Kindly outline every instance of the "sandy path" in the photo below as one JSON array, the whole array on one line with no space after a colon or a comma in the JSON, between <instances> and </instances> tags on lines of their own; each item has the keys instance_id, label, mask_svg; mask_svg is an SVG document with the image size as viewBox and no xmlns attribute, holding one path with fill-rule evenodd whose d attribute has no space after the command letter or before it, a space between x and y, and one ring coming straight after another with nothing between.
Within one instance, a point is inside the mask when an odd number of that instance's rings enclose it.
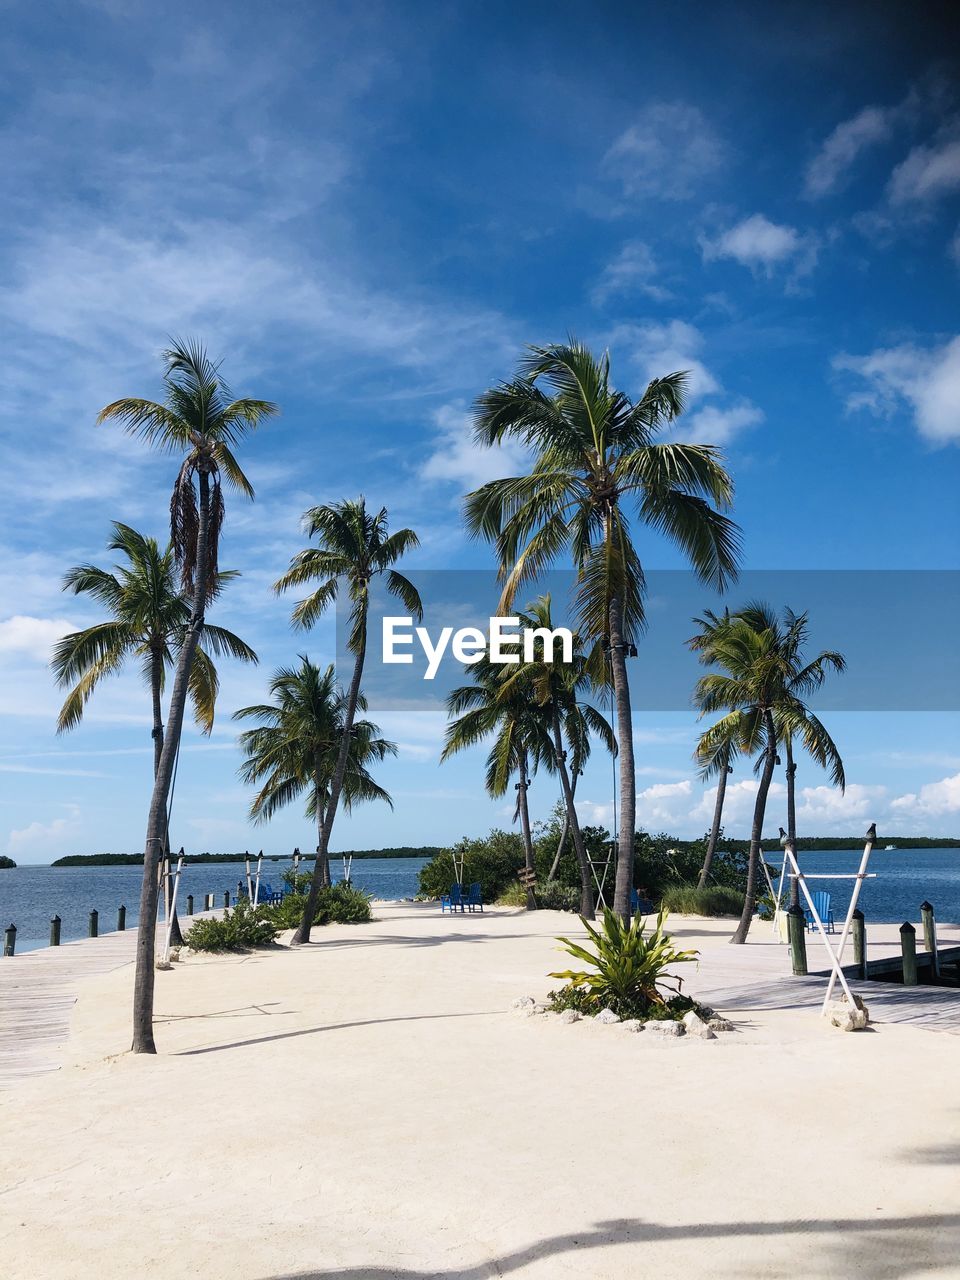
<instances>
[{"instance_id":1,"label":"sandy path","mask_svg":"<svg viewBox=\"0 0 960 1280\"><path fill-rule=\"evenodd\" d=\"M664 1042L594 1025L518 1018L506 1012L516 994L545 994L557 960L551 936L572 926L570 917L497 913L454 919L409 906L382 908L375 926L317 930L318 944L299 951L190 962L158 977L160 1058L109 1057L126 1047L131 969L90 980L76 1009L70 1067L0 1096L0 1256L8 1277L322 1277L679 1277L960 1275L960 1146L956 1084L960 1067L960 1038L889 1025L862 1036L831 1033L807 1010L764 1012L714 1043Z\"/></svg>"}]
</instances>

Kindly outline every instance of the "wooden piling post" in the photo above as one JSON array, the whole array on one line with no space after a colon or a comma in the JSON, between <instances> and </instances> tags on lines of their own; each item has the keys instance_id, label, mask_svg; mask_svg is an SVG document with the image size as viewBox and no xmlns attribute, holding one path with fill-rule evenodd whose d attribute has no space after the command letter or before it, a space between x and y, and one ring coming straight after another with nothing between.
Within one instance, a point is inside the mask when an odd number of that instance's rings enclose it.
<instances>
[{"instance_id":1,"label":"wooden piling post","mask_svg":"<svg viewBox=\"0 0 960 1280\"><path fill-rule=\"evenodd\" d=\"M98 910L92 909L89 914L88 927L88 936L94 938L98 936Z\"/></svg>"},{"instance_id":2,"label":"wooden piling post","mask_svg":"<svg viewBox=\"0 0 960 1280\"><path fill-rule=\"evenodd\" d=\"M125 931L126 925L126 908L124 904L122 904L118 907L117 922L117 931Z\"/></svg>"},{"instance_id":3,"label":"wooden piling post","mask_svg":"<svg viewBox=\"0 0 960 1280\"><path fill-rule=\"evenodd\" d=\"M930 902L925 900L920 907L925 949L930 956L931 960L932 973L935 978L940 978L940 966L937 945L935 914L934 908Z\"/></svg>"},{"instance_id":4,"label":"wooden piling post","mask_svg":"<svg viewBox=\"0 0 960 1280\"><path fill-rule=\"evenodd\" d=\"M61 931L61 918L56 914L50 921L50 932L49 945L52 947L60 945Z\"/></svg>"},{"instance_id":5,"label":"wooden piling post","mask_svg":"<svg viewBox=\"0 0 960 1280\"><path fill-rule=\"evenodd\" d=\"M224 908L229 908L230 904L230 891L226 890L224 893L224 900L223 902Z\"/></svg>"},{"instance_id":6,"label":"wooden piling post","mask_svg":"<svg viewBox=\"0 0 960 1280\"><path fill-rule=\"evenodd\" d=\"M192 917L194 914L194 900L193 895L187 895L187 915Z\"/></svg>"},{"instance_id":7,"label":"wooden piling post","mask_svg":"<svg viewBox=\"0 0 960 1280\"><path fill-rule=\"evenodd\" d=\"M918 979L916 949L916 930L910 922L904 922L899 931L901 941L903 985L908 986L918 985Z\"/></svg>"},{"instance_id":8,"label":"wooden piling post","mask_svg":"<svg viewBox=\"0 0 960 1280\"><path fill-rule=\"evenodd\" d=\"M803 910L798 904L787 910L788 936L793 976L804 976L808 973L807 964L805 937L806 924Z\"/></svg>"},{"instance_id":9,"label":"wooden piling post","mask_svg":"<svg viewBox=\"0 0 960 1280\"><path fill-rule=\"evenodd\" d=\"M14 957L15 951L17 929L16 925L12 923L5 929L3 953L4 957Z\"/></svg>"},{"instance_id":10,"label":"wooden piling post","mask_svg":"<svg viewBox=\"0 0 960 1280\"><path fill-rule=\"evenodd\" d=\"M854 959L858 972L858 977L862 980L867 980L867 957L865 920L864 913L858 908L852 913L851 922Z\"/></svg>"}]
</instances>

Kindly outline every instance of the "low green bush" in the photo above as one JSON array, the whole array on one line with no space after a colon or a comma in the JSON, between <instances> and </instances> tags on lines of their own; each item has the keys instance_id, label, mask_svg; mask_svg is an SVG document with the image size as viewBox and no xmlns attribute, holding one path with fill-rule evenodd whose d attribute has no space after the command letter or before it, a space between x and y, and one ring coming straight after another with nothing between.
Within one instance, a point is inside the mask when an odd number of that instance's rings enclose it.
<instances>
[{"instance_id":1,"label":"low green bush","mask_svg":"<svg viewBox=\"0 0 960 1280\"><path fill-rule=\"evenodd\" d=\"M678 994L660 1003L652 1003L641 997L620 998L607 1004L584 988L569 984L548 994L547 1007L554 1012L562 1012L568 1009L574 1009L585 1017L594 1017L602 1008L611 1007L622 1019L655 1020L670 1020L681 1021L684 1015L692 1009L705 1020L710 1016L710 1011L690 997Z\"/></svg>"},{"instance_id":2,"label":"low green bush","mask_svg":"<svg viewBox=\"0 0 960 1280\"><path fill-rule=\"evenodd\" d=\"M527 891L518 881L507 885L497 898L495 905L507 907L518 907L525 908L527 904Z\"/></svg>"},{"instance_id":3,"label":"low green bush","mask_svg":"<svg viewBox=\"0 0 960 1280\"><path fill-rule=\"evenodd\" d=\"M275 940L279 930L269 913L271 909L263 906L251 907L247 898L240 898L233 910L226 909L222 917L197 919L184 936L184 943L192 950L200 952L238 952L271 945Z\"/></svg>"},{"instance_id":4,"label":"low green bush","mask_svg":"<svg viewBox=\"0 0 960 1280\"><path fill-rule=\"evenodd\" d=\"M578 912L580 908L580 888L562 884L555 881L550 881L536 884L535 893L538 905L541 909Z\"/></svg>"},{"instance_id":5,"label":"low green bush","mask_svg":"<svg viewBox=\"0 0 960 1280\"><path fill-rule=\"evenodd\" d=\"M729 916L740 917L743 908L744 898L743 893L731 887L712 885L699 890L694 884L672 886L665 889L662 896L661 905L668 913L684 915L715 916Z\"/></svg>"},{"instance_id":6,"label":"low green bush","mask_svg":"<svg viewBox=\"0 0 960 1280\"><path fill-rule=\"evenodd\" d=\"M313 922L316 926L331 923L368 923L372 918L369 894L345 882L339 882L333 885L323 887L320 891ZM279 931L297 928L301 921L307 900L306 893L287 893L282 902L265 908Z\"/></svg>"}]
</instances>

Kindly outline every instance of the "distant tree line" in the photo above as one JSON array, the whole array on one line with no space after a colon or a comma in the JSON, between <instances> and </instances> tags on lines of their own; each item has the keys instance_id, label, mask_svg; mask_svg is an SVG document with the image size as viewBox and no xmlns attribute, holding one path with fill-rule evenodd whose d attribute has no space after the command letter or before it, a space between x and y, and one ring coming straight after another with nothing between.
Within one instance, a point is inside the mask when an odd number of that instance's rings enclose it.
<instances>
[{"instance_id":1,"label":"distant tree line","mask_svg":"<svg viewBox=\"0 0 960 1280\"><path fill-rule=\"evenodd\" d=\"M433 858L441 849L436 846L404 846L373 850L351 850L333 853L334 858L350 857L360 859ZM105 854L67 855L56 860L50 865L58 867L129 865L143 865L143 854ZM243 862L246 855L242 853L230 853L218 854L206 853L184 855L184 864ZM291 855L265 855L263 860L276 863L289 861ZM16 865L12 860L0 857L0 867ZM315 861L315 854L302 855L301 862Z\"/></svg>"}]
</instances>

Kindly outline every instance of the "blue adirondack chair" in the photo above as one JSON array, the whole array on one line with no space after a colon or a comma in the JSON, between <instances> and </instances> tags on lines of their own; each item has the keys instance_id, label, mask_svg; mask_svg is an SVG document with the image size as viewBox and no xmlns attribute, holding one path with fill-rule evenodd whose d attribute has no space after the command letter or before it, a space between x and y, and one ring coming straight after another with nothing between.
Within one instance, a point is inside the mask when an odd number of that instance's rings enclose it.
<instances>
[{"instance_id":1,"label":"blue adirondack chair","mask_svg":"<svg viewBox=\"0 0 960 1280\"><path fill-rule=\"evenodd\" d=\"M826 932L835 933L835 924L834 917L831 907L831 896L828 892L820 890L812 893L812 898L817 914L822 922ZM813 915L808 907L804 907L806 927L808 931L816 928Z\"/></svg>"},{"instance_id":2,"label":"blue adirondack chair","mask_svg":"<svg viewBox=\"0 0 960 1280\"><path fill-rule=\"evenodd\" d=\"M451 885L449 892L441 895L441 912L443 913L448 910L452 912L457 910L464 911L463 892L462 886L458 883Z\"/></svg>"},{"instance_id":3,"label":"blue adirondack chair","mask_svg":"<svg viewBox=\"0 0 960 1280\"><path fill-rule=\"evenodd\" d=\"M480 912L483 913L483 907L481 886L480 881L470 884L467 896L463 900L463 905L472 912L479 908Z\"/></svg>"},{"instance_id":4,"label":"blue adirondack chair","mask_svg":"<svg viewBox=\"0 0 960 1280\"><path fill-rule=\"evenodd\" d=\"M653 912L653 904L650 900L640 897L638 890L634 889L631 892L630 909L633 914L640 910L644 916Z\"/></svg>"}]
</instances>

